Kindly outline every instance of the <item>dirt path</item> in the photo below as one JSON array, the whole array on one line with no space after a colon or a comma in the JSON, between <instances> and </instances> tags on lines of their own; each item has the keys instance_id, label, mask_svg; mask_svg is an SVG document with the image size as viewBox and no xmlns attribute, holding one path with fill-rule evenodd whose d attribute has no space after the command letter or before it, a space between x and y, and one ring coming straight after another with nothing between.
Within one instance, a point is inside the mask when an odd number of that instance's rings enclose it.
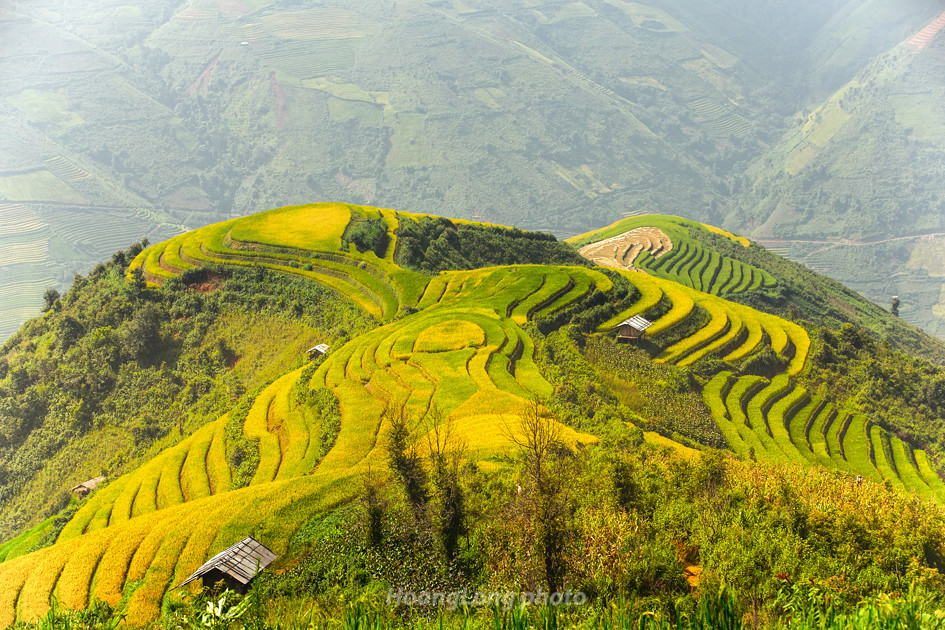
<instances>
[{"instance_id":1,"label":"dirt path","mask_svg":"<svg viewBox=\"0 0 945 630\"><path fill-rule=\"evenodd\" d=\"M275 71L271 71L269 78L271 87L275 95L275 101L277 118L277 122L276 126L277 130L282 130L284 127L285 118L290 114L284 88L278 80Z\"/></svg>"},{"instance_id":2,"label":"dirt path","mask_svg":"<svg viewBox=\"0 0 945 630\"><path fill-rule=\"evenodd\" d=\"M208 65L197 78L188 88L188 94L192 96L196 93L199 94L205 94L208 86L221 54L222 54L222 50Z\"/></svg>"},{"instance_id":3,"label":"dirt path","mask_svg":"<svg viewBox=\"0 0 945 630\"><path fill-rule=\"evenodd\" d=\"M872 245L893 242L945 236L945 232L937 231L939 232L928 232L884 238L858 240L842 238L804 239L752 239L757 243L766 247L779 247L788 246L794 244L808 244L813 243L831 246L845 245L854 246L859 246Z\"/></svg>"}]
</instances>

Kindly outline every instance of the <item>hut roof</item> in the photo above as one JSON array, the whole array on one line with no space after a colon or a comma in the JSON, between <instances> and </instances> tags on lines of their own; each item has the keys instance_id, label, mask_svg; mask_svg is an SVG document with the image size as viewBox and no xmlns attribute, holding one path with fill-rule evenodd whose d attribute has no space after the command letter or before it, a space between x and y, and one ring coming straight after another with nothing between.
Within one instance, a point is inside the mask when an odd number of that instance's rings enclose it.
<instances>
[{"instance_id":1,"label":"hut roof","mask_svg":"<svg viewBox=\"0 0 945 630\"><path fill-rule=\"evenodd\" d=\"M638 315L635 315L618 324L617 328L625 325L629 325L638 330L644 331L652 325L652 322Z\"/></svg>"},{"instance_id":2,"label":"hut roof","mask_svg":"<svg viewBox=\"0 0 945 630\"><path fill-rule=\"evenodd\" d=\"M325 354L329 351L330 347L329 345L323 343L315 346L311 348L307 351L308 355L317 352L321 354Z\"/></svg>"},{"instance_id":3,"label":"hut roof","mask_svg":"<svg viewBox=\"0 0 945 630\"><path fill-rule=\"evenodd\" d=\"M105 480L105 476L97 476L73 487L70 491L75 492L83 490L90 491L94 490L98 485Z\"/></svg>"},{"instance_id":4,"label":"hut roof","mask_svg":"<svg viewBox=\"0 0 945 630\"><path fill-rule=\"evenodd\" d=\"M211 571L216 569L231 576L242 584L248 584L258 572L278 557L271 551L252 537L248 537L224 550L209 560L187 579L175 588L181 587Z\"/></svg>"}]
</instances>

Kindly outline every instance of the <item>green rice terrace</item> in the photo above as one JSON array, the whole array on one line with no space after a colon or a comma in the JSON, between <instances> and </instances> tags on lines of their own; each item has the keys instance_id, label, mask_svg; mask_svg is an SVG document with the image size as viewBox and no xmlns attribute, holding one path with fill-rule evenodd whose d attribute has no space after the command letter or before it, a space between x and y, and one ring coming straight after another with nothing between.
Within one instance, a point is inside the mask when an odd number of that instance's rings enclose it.
<instances>
[{"instance_id":1,"label":"green rice terrace","mask_svg":"<svg viewBox=\"0 0 945 630\"><path fill-rule=\"evenodd\" d=\"M709 230L746 249L746 239L674 217L638 216L572 241L585 247L604 240L610 263L597 268L570 252L568 247L531 235L535 246L564 247L556 264L537 264L536 261L462 268L452 228L491 231L495 238L524 238L529 235L493 226L449 223L403 212L331 203L277 209L199 229L145 248L129 264L120 281L141 291L179 281L212 295L232 269L266 270L309 281L342 296L374 325L339 342L324 357L293 363L248 392L226 411L155 452L81 501L60 526L54 544L28 552L53 529L51 518L33 521L32 528L0 546L0 627L44 615L54 599L64 608L81 609L98 600L127 610L126 623L142 626L164 613L187 589L171 591L209 557L250 533L280 555L313 512L327 511L358 498L365 474L386 468L386 446L396 414L449 420L481 469L505 466L503 457L514 447L516 419L531 401L550 401L561 387L552 383L542 364L548 351L537 352L535 330L556 330L569 322L589 336L609 334L618 323L638 314L653 322L638 348L667 372L696 379L712 418L731 450L741 457L821 467L877 481L934 502L945 500L934 458L916 444L882 427L868 413L842 407L829 394L815 394L800 384L811 363L812 339L805 326L723 297L771 289L779 282L766 270L720 253L691 236L691 230ZM559 424L562 441L574 448L598 443L600 437L582 427ZM407 258L423 249L426 262L452 259L453 269L420 272ZM703 448L697 441L675 433L657 441ZM417 444L428 444L428 435L416 435Z\"/></svg>"}]
</instances>

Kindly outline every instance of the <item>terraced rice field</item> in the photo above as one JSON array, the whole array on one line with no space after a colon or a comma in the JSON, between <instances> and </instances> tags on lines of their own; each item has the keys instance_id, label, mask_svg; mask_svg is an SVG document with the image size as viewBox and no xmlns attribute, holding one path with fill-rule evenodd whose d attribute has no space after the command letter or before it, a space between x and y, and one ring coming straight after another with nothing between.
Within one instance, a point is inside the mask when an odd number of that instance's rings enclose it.
<instances>
[{"instance_id":1,"label":"terraced rice field","mask_svg":"<svg viewBox=\"0 0 945 630\"><path fill-rule=\"evenodd\" d=\"M244 425L244 434L259 441L262 462L248 489L230 490L222 447L225 417L202 428L178 445L166 450L134 472L115 480L92 495L65 528L57 545L32 555L35 571L18 563L0 563L0 582L20 593L7 608L0 609L0 623L12 622L14 609L26 619L43 613L52 594L69 606L83 606L91 594L112 603L129 594L129 622L144 622L157 615L168 588L184 579L211 554L245 535L250 527L278 550L314 508L353 496L358 484L349 481L370 467L382 467L386 431L385 410L404 403L415 419L434 406L466 437L472 453L483 458L508 448L505 426L514 426L514 413L533 395L548 396L551 389L534 364L532 343L512 318L520 314L547 312L564 307L594 287L609 291L611 282L599 272L578 268L535 266L443 274L442 291L426 296L427 310L381 327L332 353L312 378L311 387L329 387L341 401L342 427L334 448L316 467L318 427L296 408L290 393L302 370L292 372L273 382L255 398ZM589 443L595 439L564 427L566 440Z\"/></svg>"},{"instance_id":2,"label":"terraced rice field","mask_svg":"<svg viewBox=\"0 0 945 630\"><path fill-rule=\"evenodd\" d=\"M73 209L63 208L44 210L43 217L49 221L53 233L61 239L94 257L105 258L120 249L125 249L136 242L158 230L158 226L143 213L137 213L133 219L125 218L120 222L112 222L115 226L109 225L109 229L102 229L107 217L102 217L97 220L90 220L87 210L78 207Z\"/></svg>"},{"instance_id":3,"label":"terraced rice field","mask_svg":"<svg viewBox=\"0 0 945 630\"><path fill-rule=\"evenodd\" d=\"M715 376L704 388L704 398L731 448L741 456L812 465L816 464L858 475L875 482L889 481L892 485L922 497L942 501L945 497L941 490L945 487L929 465L926 453L876 425L863 415L837 409L829 402L798 387L785 373L769 381L760 377L737 377L727 371Z\"/></svg>"},{"instance_id":4,"label":"terraced rice field","mask_svg":"<svg viewBox=\"0 0 945 630\"><path fill-rule=\"evenodd\" d=\"M24 205L12 203L0 203L0 236L17 235L25 236L42 230L47 227L47 223L41 219Z\"/></svg>"},{"instance_id":5,"label":"terraced rice field","mask_svg":"<svg viewBox=\"0 0 945 630\"><path fill-rule=\"evenodd\" d=\"M258 265L282 272L298 275L320 282L337 291L380 320L391 320L401 308L414 306L427 281L426 277L397 267L391 262L396 243L396 213L382 210L389 226L391 242L386 258L380 260L372 251L365 254L341 251L341 234L352 217L353 207L341 204L320 204L279 209L264 221L251 217L216 224L173 238L147 250L133 263L131 269L141 268L147 281L158 283L183 271L210 264L249 266Z\"/></svg>"},{"instance_id":6,"label":"terraced rice field","mask_svg":"<svg viewBox=\"0 0 945 630\"><path fill-rule=\"evenodd\" d=\"M723 256L708 248L691 234L703 230L722 235L747 247L750 243L742 237L737 237L725 231L680 218L655 215L643 215L622 220L606 228L567 241L581 248L582 253L597 263L619 268L637 268L659 277L675 281L700 291L717 295L725 295L758 289L773 288L776 284L775 279L765 271L729 257ZM670 244L665 243L664 238L669 238Z\"/></svg>"},{"instance_id":7,"label":"terraced rice field","mask_svg":"<svg viewBox=\"0 0 945 630\"><path fill-rule=\"evenodd\" d=\"M171 589L213 554L251 533L277 553L282 553L295 530L314 513L356 497L362 474L383 468L390 415L405 409L420 445L434 422L450 422L467 443L471 457L481 461L509 450L518 415L532 397L547 397L553 390L535 364L533 343L521 326L529 320L568 307L592 291L610 292L614 283L600 271L581 267L530 265L447 272L431 278L403 270L393 263L398 215L382 210L392 241L384 257L341 250L341 234L352 217L375 211L336 203L282 209L204 228L148 248L132 263L155 283L204 264L255 265L306 277L333 288L378 317L379 327L331 351L305 386L329 389L340 403L341 427L332 449L321 458L321 422L315 413L297 405L295 394L303 368L281 376L254 396L242 427L243 435L259 444L260 464L247 488L234 489L224 443L229 414L201 428L129 474L110 481L88 498L63 530L55 546L0 563L0 626L42 616L53 596L68 607L83 607L94 597L113 604L127 600L129 625L143 625L158 616L166 602L184 595ZM787 447L808 434L791 425L813 402L794 390L790 377L802 368L811 342L801 327L669 280L625 270L641 297L621 318L665 305L647 336L656 340L698 312L711 315L703 327L667 346L657 360L686 366L712 353L735 360L765 343L792 357L787 374L771 382L722 376L709 383L707 400L737 452L780 453L787 459L803 451ZM868 422L822 423L823 448L808 447L809 458L841 459L849 470L865 464L842 448L855 442L889 444L889 464L908 485L921 479L932 492L931 467L924 454L870 428ZM593 442L595 438L562 426L563 437L572 444ZM406 316L402 309L408 305L418 310Z\"/></svg>"},{"instance_id":8,"label":"terraced rice field","mask_svg":"<svg viewBox=\"0 0 945 630\"><path fill-rule=\"evenodd\" d=\"M705 325L692 334L666 348L655 359L662 362L688 366L709 355L715 355L726 361L738 361L760 348L766 339L775 352L788 358L787 375L796 376L803 368L810 350L810 339L805 330L790 321L677 284L639 273L624 272L625 277L641 291L642 298L630 308L601 325L599 332L609 331L620 322L634 315L643 314L662 300L668 300L673 306L647 330L647 337L659 339L659 334L674 327L693 315L696 305L711 315Z\"/></svg>"},{"instance_id":9,"label":"terraced rice field","mask_svg":"<svg viewBox=\"0 0 945 630\"><path fill-rule=\"evenodd\" d=\"M915 35L907 42L919 50L926 47L945 26L945 10L939 16Z\"/></svg>"},{"instance_id":10,"label":"terraced rice field","mask_svg":"<svg viewBox=\"0 0 945 630\"><path fill-rule=\"evenodd\" d=\"M90 178L91 174L87 171L79 167L63 156L58 156L44 160L45 168L56 176L66 181L72 182Z\"/></svg>"}]
</instances>

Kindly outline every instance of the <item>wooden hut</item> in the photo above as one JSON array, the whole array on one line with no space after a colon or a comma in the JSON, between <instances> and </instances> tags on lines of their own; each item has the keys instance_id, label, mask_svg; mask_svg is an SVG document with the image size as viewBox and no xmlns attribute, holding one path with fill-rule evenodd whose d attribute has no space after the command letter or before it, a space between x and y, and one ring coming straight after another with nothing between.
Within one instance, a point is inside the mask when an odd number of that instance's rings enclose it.
<instances>
[{"instance_id":1,"label":"wooden hut","mask_svg":"<svg viewBox=\"0 0 945 630\"><path fill-rule=\"evenodd\" d=\"M653 323L638 315L636 315L617 325L615 329L617 332L617 341L625 341L641 339L644 337L646 329L650 327Z\"/></svg>"},{"instance_id":2,"label":"wooden hut","mask_svg":"<svg viewBox=\"0 0 945 630\"><path fill-rule=\"evenodd\" d=\"M94 490L105 480L105 476L98 476L75 486L70 491L80 497L84 497Z\"/></svg>"},{"instance_id":3,"label":"wooden hut","mask_svg":"<svg viewBox=\"0 0 945 630\"><path fill-rule=\"evenodd\" d=\"M309 349L307 353L310 358L314 358L326 354L330 350L330 346L326 344L322 343L315 346Z\"/></svg>"},{"instance_id":4,"label":"wooden hut","mask_svg":"<svg viewBox=\"0 0 945 630\"><path fill-rule=\"evenodd\" d=\"M248 537L224 550L209 560L186 580L174 588L179 588L199 578L205 588L211 588L222 580L228 589L244 595L247 591L257 573L278 557L271 551L252 537Z\"/></svg>"}]
</instances>

